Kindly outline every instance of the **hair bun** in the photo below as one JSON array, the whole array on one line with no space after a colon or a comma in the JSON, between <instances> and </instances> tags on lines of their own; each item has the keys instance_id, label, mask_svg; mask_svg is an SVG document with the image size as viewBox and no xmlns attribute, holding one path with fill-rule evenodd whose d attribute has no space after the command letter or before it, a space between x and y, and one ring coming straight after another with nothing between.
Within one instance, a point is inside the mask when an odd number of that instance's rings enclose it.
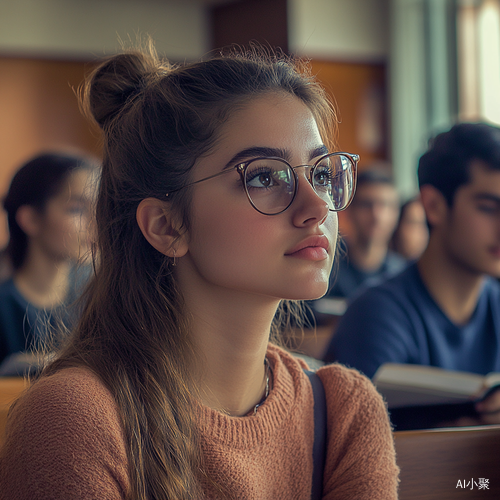
<instances>
[{"instance_id":1,"label":"hair bun","mask_svg":"<svg viewBox=\"0 0 500 500\"><path fill-rule=\"evenodd\" d=\"M144 83L148 76L154 74L160 66L155 53L147 54L139 52L130 52L110 57L97 67L86 81L84 91L84 105L87 111L96 121L102 127L106 126L123 108L129 98L143 89Z\"/></svg>"}]
</instances>

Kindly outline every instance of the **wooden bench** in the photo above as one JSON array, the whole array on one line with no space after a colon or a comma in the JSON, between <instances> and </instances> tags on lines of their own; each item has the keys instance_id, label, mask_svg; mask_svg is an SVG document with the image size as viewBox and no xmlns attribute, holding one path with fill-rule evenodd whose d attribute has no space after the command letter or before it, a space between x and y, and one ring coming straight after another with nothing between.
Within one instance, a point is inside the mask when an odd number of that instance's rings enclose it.
<instances>
[{"instance_id":1,"label":"wooden bench","mask_svg":"<svg viewBox=\"0 0 500 500\"><path fill-rule=\"evenodd\" d=\"M399 500L435 500L462 499L473 500L500 499L500 425L496 426L460 427L415 431L399 431L394 433L398 465L401 470ZM483 485L488 482L488 489Z\"/></svg>"},{"instance_id":2,"label":"wooden bench","mask_svg":"<svg viewBox=\"0 0 500 500\"><path fill-rule=\"evenodd\" d=\"M3 442L4 438L4 432L8 411L12 403L23 391L27 387L28 383L27 379L20 377L0 377L0 446Z\"/></svg>"}]
</instances>

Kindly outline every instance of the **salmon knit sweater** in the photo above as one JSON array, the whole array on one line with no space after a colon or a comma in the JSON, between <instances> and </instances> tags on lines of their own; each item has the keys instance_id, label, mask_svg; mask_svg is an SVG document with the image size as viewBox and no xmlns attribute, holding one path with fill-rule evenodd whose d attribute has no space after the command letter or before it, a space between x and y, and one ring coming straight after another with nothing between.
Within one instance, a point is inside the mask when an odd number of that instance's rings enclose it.
<instances>
[{"instance_id":1,"label":"salmon knit sweater","mask_svg":"<svg viewBox=\"0 0 500 500\"><path fill-rule=\"evenodd\" d=\"M19 401L9 417L5 444L0 453L0 498L7 500L70 500L75 499L116 500L129 498L128 465L120 421L112 395L94 374L84 368L69 368L37 381ZM273 368L273 389L255 416L231 417L206 407L200 410L201 443L208 474L218 483L224 485L233 499L306 500L310 498L312 470L312 451L314 430L312 389L303 369L305 364L277 347L269 346L268 357ZM397 498L397 469L392 435L385 405L369 380L357 372L338 365L329 365L318 370L326 391L328 416L326 456L323 499L348 500L389 500ZM205 484L205 498L214 499L218 496L210 485Z\"/></svg>"}]
</instances>

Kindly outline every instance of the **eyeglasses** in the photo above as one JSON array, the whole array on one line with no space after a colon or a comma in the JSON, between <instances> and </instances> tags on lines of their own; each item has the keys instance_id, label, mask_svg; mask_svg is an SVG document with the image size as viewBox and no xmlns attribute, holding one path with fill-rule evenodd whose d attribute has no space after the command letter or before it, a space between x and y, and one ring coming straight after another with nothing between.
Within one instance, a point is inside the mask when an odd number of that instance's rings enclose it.
<instances>
[{"instance_id":1,"label":"eyeglasses","mask_svg":"<svg viewBox=\"0 0 500 500\"><path fill-rule=\"evenodd\" d=\"M322 156L312 165L301 165L293 167L284 159L277 157L259 157L236 165L232 168L188 184L178 189L166 194L166 196L192 185L211 179L235 170L239 173L249 201L256 210L265 215L277 215L288 209L293 202L297 194L299 181L296 170L300 168L309 169L308 180L319 197L327 203L330 211L341 211L347 208L351 202L355 192L358 155L341 152L336 152Z\"/></svg>"}]
</instances>

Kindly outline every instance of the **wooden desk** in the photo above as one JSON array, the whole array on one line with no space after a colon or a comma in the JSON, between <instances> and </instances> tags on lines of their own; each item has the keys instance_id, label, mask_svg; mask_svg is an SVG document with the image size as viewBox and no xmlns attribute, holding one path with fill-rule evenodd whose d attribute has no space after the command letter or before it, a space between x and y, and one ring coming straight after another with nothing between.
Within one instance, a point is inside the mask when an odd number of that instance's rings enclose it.
<instances>
[{"instance_id":1,"label":"wooden desk","mask_svg":"<svg viewBox=\"0 0 500 500\"><path fill-rule=\"evenodd\" d=\"M500 426L461 427L416 431L402 431L394 433L398 465L401 467L400 500L444 500L459 499L475 500L500 499ZM479 489L480 478L489 480L489 487ZM463 486L459 486L459 480Z\"/></svg>"},{"instance_id":2,"label":"wooden desk","mask_svg":"<svg viewBox=\"0 0 500 500\"><path fill-rule=\"evenodd\" d=\"M20 377L0 377L0 446L3 442L5 425L6 424L8 411L12 403L23 391L28 385L28 380Z\"/></svg>"}]
</instances>

